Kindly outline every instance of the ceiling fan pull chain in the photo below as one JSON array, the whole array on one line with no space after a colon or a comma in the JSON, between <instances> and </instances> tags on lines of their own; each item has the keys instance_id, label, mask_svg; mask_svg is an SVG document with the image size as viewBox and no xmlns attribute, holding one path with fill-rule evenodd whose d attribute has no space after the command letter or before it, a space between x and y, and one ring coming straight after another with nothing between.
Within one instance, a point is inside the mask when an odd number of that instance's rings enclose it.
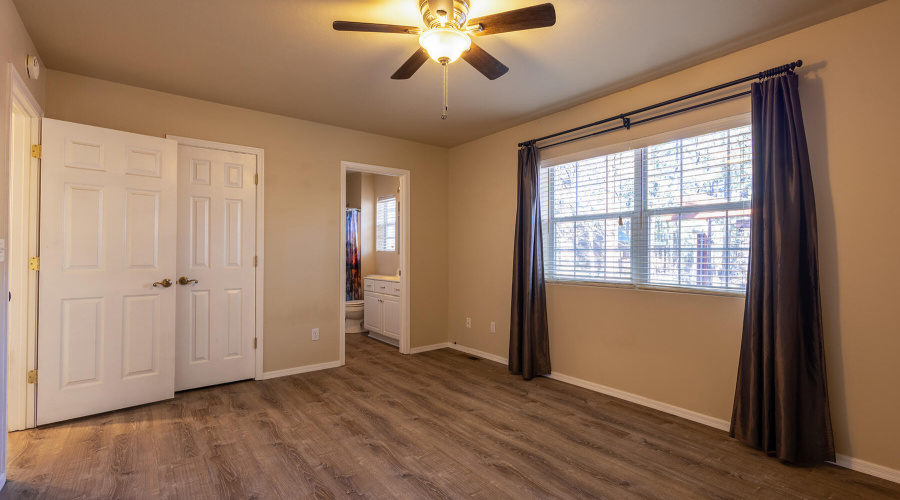
<instances>
[{"instance_id":1,"label":"ceiling fan pull chain","mask_svg":"<svg viewBox=\"0 0 900 500\"><path fill-rule=\"evenodd\" d=\"M443 110L441 118L446 121L449 106L448 103L448 83L449 63L443 63Z\"/></svg>"}]
</instances>

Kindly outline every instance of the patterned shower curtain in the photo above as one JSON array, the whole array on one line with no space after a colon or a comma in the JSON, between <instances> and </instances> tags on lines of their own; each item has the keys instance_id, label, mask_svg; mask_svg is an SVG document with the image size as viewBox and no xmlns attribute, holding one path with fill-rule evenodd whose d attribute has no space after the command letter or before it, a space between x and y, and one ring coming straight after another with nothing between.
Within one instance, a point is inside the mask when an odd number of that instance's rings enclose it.
<instances>
[{"instance_id":1,"label":"patterned shower curtain","mask_svg":"<svg viewBox=\"0 0 900 500\"><path fill-rule=\"evenodd\" d=\"M362 300L362 285L359 240L359 210L349 208L346 212L346 225L347 229L346 248L347 255L346 262L346 301Z\"/></svg>"}]
</instances>

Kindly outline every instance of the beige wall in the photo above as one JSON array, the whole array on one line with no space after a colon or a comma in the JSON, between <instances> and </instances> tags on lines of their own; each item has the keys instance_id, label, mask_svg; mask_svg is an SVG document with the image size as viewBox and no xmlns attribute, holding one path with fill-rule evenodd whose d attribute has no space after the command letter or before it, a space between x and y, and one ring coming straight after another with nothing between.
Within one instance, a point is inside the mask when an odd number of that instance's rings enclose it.
<instances>
[{"instance_id":1,"label":"beige wall","mask_svg":"<svg viewBox=\"0 0 900 500\"><path fill-rule=\"evenodd\" d=\"M346 178L346 193L347 207L360 209L359 223L360 253L360 264L362 277L375 273L375 209L374 180L377 176L368 173L356 172L348 172Z\"/></svg>"},{"instance_id":2,"label":"beige wall","mask_svg":"<svg viewBox=\"0 0 900 500\"><path fill-rule=\"evenodd\" d=\"M447 150L441 148L192 99L49 70L47 94L47 117L155 136L176 135L263 148L265 152L265 337L264 370L272 371L333 361L339 358L339 299L343 291L339 270L340 249L340 162L344 160L410 170L412 179L411 340L412 347L447 341ZM311 341L311 328L320 327L320 341Z\"/></svg>"},{"instance_id":3,"label":"beige wall","mask_svg":"<svg viewBox=\"0 0 900 500\"><path fill-rule=\"evenodd\" d=\"M375 175L368 173L361 173L361 222L360 226L361 248L361 272L363 277L375 273L375 193Z\"/></svg>"},{"instance_id":4,"label":"beige wall","mask_svg":"<svg viewBox=\"0 0 900 500\"><path fill-rule=\"evenodd\" d=\"M397 275L400 264L400 255L399 251L402 247L400 237L399 204L398 206L397 237L395 251L375 251L374 274L391 276ZM400 177L381 175L374 175L374 195L376 202L378 198L394 195L399 200Z\"/></svg>"},{"instance_id":5,"label":"beige wall","mask_svg":"<svg viewBox=\"0 0 900 500\"><path fill-rule=\"evenodd\" d=\"M362 173L358 172L349 172L346 176L346 202L347 208L355 208L359 209L361 206Z\"/></svg>"},{"instance_id":6,"label":"beige wall","mask_svg":"<svg viewBox=\"0 0 900 500\"><path fill-rule=\"evenodd\" d=\"M800 88L817 198L821 284L831 407L837 452L900 470L900 361L900 309L897 305L900 262L896 257L900 239L900 198L896 193L900 178L895 149L900 95L896 90L900 75L895 55L900 46L900 0L892 0L631 89L523 125L452 149L450 153L450 341L507 357L515 208L517 143L803 58ZM550 285L548 295L553 371L726 420L730 419L741 331L743 299L737 298L604 288ZM748 99L599 137L564 150L547 150L545 157L603 144L610 144L749 111ZM489 321L498 321L498 334L489 333ZM472 330L464 327L466 316L473 318Z\"/></svg>"}]
</instances>

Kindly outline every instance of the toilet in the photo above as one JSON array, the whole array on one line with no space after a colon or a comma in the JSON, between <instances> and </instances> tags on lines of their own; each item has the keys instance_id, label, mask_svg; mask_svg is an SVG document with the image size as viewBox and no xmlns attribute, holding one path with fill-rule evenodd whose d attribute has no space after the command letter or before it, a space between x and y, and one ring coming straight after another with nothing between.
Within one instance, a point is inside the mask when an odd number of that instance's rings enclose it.
<instances>
[{"instance_id":1,"label":"toilet","mask_svg":"<svg viewBox=\"0 0 900 500\"><path fill-rule=\"evenodd\" d=\"M346 301L345 306L345 333L363 333L367 331L363 326L364 312L364 300L356 300L354 301Z\"/></svg>"}]
</instances>

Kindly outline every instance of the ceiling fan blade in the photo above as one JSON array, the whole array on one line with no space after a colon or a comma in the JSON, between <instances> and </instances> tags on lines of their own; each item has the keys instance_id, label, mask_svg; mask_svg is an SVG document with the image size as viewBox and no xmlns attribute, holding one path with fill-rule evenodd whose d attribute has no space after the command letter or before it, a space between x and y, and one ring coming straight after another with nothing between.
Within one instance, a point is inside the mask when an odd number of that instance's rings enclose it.
<instances>
[{"instance_id":1,"label":"ceiling fan blade","mask_svg":"<svg viewBox=\"0 0 900 500\"><path fill-rule=\"evenodd\" d=\"M339 31L371 32L384 33L409 34L420 34L422 30L414 26L407 26L371 23L340 21L333 21L333 29Z\"/></svg>"},{"instance_id":2,"label":"ceiling fan blade","mask_svg":"<svg viewBox=\"0 0 900 500\"><path fill-rule=\"evenodd\" d=\"M461 57L490 80L494 80L508 72L509 68L481 48L473 42L469 51L462 53Z\"/></svg>"},{"instance_id":3,"label":"ceiling fan blade","mask_svg":"<svg viewBox=\"0 0 900 500\"><path fill-rule=\"evenodd\" d=\"M404 79L409 79L429 58L428 54L425 49L420 47L391 77L391 79L399 80Z\"/></svg>"},{"instance_id":4,"label":"ceiling fan blade","mask_svg":"<svg viewBox=\"0 0 900 500\"><path fill-rule=\"evenodd\" d=\"M482 31L472 31L473 34L479 36L539 28L553 26L556 21L556 14L554 6L549 3L534 6L481 17L469 20L468 26L481 25Z\"/></svg>"}]
</instances>

